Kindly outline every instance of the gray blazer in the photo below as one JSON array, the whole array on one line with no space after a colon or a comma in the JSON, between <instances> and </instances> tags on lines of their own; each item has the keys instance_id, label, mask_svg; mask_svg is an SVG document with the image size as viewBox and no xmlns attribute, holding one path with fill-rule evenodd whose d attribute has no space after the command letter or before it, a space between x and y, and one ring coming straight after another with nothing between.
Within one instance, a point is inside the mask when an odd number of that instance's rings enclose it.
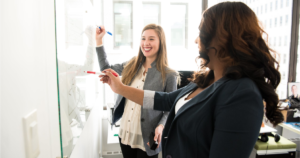
<instances>
[{"instance_id":1,"label":"gray blazer","mask_svg":"<svg viewBox=\"0 0 300 158\"><path fill-rule=\"evenodd\" d=\"M149 141L148 137L149 137L151 132L155 132L155 128L160 124L165 125L169 112L165 112L147 109L142 108L141 109L141 130L145 148L148 155L151 156L159 153L162 149L161 145L155 150L151 150L147 144ZM156 60L150 65L152 66L148 70L143 89L148 90L166 92L171 92L177 89L177 78L178 76L176 72L171 72L166 74L166 79L163 85L161 74L156 68ZM103 46L101 47L97 47L96 50L101 71L110 68L117 72L118 74L122 74L123 69L127 62L120 64L110 65L107 59L107 55L106 54ZM124 111L125 105L125 98L118 94L116 102L114 106L113 123L115 124L122 116ZM143 63L140 63L138 70L139 70Z\"/></svg>"}]
</instances>

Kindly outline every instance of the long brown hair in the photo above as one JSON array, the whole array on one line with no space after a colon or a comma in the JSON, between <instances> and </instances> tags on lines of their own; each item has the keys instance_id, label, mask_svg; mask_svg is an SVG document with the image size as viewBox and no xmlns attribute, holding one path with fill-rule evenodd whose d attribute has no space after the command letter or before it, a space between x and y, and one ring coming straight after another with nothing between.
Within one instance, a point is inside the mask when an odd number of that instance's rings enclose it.
<instances>
[{"instance_id":1,"label":"long brown hair","mask_svg":"<svg viewBox=\"0 0 300 158\"><path fill-rule=\"evenodd\" d=\"M247 77L254 81L261 93L262 97L266 103L266 116L274 126L283 121L283 116L278 109L277 105L279 101L278 96L275 92L275 90L280 82L279 64L274 57L277 54L271 49L270 49L262 37L265 32L259 25L259 22L255 14L248 6L241 2L224 2L213 6L204 12L199 28L200 32L200 42L201 44L200 53L207 53L211 49L210 45L213 39L218 47L218 51L214 48L218 57L221 61L226 62L228 66L225 70L224 76L231 79L238 79L243 77ZM193 76L193 80L199 87L204 88L210 84L214 78L213 70L206 70L205 64L202 64L199 71L195 72Z\"/></svg>"},{"instance_id":2,"label":"long brown hair","mask_svg":"<svg viewBox=\"0 0 300 158\"><path fill-rule=\"evenodd\" d=\"M159 49L157 53L156 63L156 67L159 72L161 72L162 78L164 83L166 76L167 71L166 68L168 68L168 63L166 45L165 34L161 26L154 24L147 24L142 31L142 33L147 30L152 29L156 32L159 38L159 43L160 41L159 48ZM126 64L122 73L122 82L127 85L129 85L134 76L137 72L138 68L141 63L145 62L146 58L143 54L143 53L140 46L139 51L137 57L134 57Z\"/></svg>"}]
</instances>

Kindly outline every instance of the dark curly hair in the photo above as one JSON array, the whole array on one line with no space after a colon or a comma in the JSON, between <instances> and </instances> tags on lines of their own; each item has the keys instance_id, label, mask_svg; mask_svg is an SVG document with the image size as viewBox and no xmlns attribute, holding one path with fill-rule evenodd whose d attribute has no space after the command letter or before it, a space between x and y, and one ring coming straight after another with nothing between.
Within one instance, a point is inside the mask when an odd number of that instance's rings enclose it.
<instances>
[{"instance_id":1,"label":"dark curly hair","mask_svg":"<svg viewBox=\"0 0 300 158\"><path fill-rule=\"evenodd\" d=\"M211 49L210 44L213 40L218 47L218 51L213 47L216 51L216 54L221 61L226 62L228 66L225 70L223 75L228 78L233 79L237 79L245 77L250 78L257 86L266 104L266 116L271 123L275 126L279 123L283 121L283 116L279 110L277 105L279 101L278 95L276 94L275 90L280 82L280 72L278 71L279 65L275 58L276 53L271 49L268 46L263 38L263 34L267 35L263 29L259 25L258 19L253 11L248 6L241 2L224 2L213 6L204 12L199 28L200 32L200 42L201 46L199 59ZM214 79L214 74L213 70L207 70L206 64L202 64L199 70L193 74L192 81L198 85L198 87L203 88L207 87Z\"/></svg>"}]
</instances>

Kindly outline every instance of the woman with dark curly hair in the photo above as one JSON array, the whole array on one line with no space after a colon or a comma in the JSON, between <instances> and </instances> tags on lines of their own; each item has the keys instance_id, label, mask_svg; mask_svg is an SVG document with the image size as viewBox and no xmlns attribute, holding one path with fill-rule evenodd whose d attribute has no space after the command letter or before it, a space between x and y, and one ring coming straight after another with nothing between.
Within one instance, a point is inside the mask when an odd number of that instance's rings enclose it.
<instances>
[{"instance_id":1,"label":"woman with dark curly hair","mask_svg":"<svg viewBox=\"0 0 300 158\"><path fill-rule=\"evenodd\" d=\"M264 111L263 100L266 104L266 116L274 126L283 121L283 117L277 108L278 97L275 91L280 81L280 74L278 70L278 63L273 56L272 51L261 36L265 33L259 25L258 20L254 12L246 5L240 2L224 2L216 5L208 9L204 12L200 26L199 25L200 34L196 41L199 47L199 57L205 59L197 72L195 72L190 84L185 87L170 93L139 90L122 84L119 78L112 75L113 71L108 69L105 76L100 76L103 83L109 84L113 91L143 106L144 109L151 109L163 111L170 111L163 133L162 140L163 158L204 158L208 157L213 158L248 158L258 137Z\"/></svg>"}]
</instances>

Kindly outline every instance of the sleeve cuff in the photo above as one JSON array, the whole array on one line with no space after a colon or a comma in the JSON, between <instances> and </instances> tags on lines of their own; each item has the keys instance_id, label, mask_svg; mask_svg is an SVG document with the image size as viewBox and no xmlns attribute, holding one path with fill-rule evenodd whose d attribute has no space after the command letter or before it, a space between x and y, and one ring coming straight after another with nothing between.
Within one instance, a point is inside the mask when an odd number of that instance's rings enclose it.
<instances>
[{"instance_id":1,"label":"sleeve cuff","mask_svg":"<svg viewBox=\"0 0 300 158\"><path fill-rule=\"evenodd\" d=\"M96 47L96 48L101 47L104 45L102 44L97 46Z\"/></svg>"},{"instance_id":2,"label":"sleeve cuff","mask_svg":"<svg viewBox=\"0 0 300 158\"><path fill-rule=\"evenodd\" d=\"M144 93L143 106L144 109L153 109L154 107L154 101L155 91L144 90Z\"/></svg>"}]
</instances>

